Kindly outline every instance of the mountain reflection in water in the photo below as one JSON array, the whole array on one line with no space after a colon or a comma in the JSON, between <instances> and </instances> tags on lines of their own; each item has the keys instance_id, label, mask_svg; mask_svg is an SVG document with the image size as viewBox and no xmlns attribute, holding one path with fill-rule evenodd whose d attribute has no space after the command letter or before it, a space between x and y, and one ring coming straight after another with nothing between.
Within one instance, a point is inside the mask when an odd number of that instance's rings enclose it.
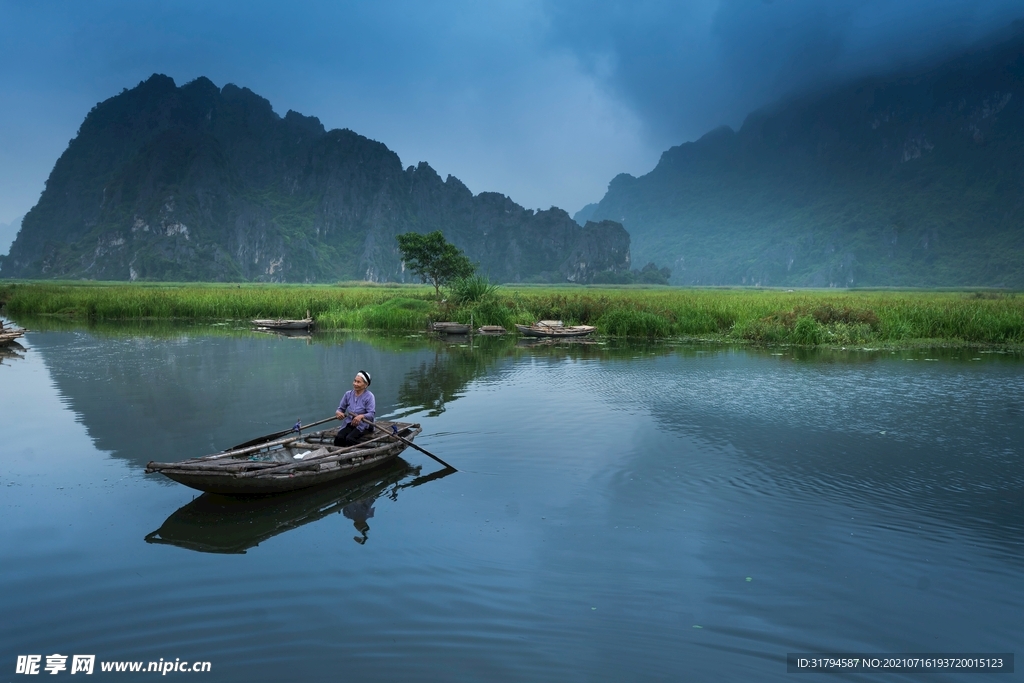
<instances>
[{"instance_id":1,"label":"mountain reflection in water","mask_svg":"<svg viewBox=\"0 0 1024 683\"><path fill-rule=\"evenodd\" d=\"M369 527L366 520L373 516L373 503L382 495L396 501L400 490L417 486L446 476L456 471L447 468L419 477L420 469L399 458L395 462L357 477L320 486L277 495L243 498L206 493L178 509L168 517L159 529L146 536L147 543L169 544L192 550L211 553L242 554L265 540L338 512L349 518L360 535L354 539L362 545L368 538ZM404 483L398 483L410 477L415 477Z\"/></svg>"},{"instance_id":2,"label":"mountain reflection in water","mask_svg":"<svg viewBox=\"0 0 1024 683\"><path fill-rule=\"evenodd\" d=\"M311 343L225 328L63 328L29 334L25 359L0 365L0 423L4 427L3 524L0 528L0 638L11 652L89 652L122 661L178 656L214 662L224 681L322 680L344 676L368 681L597 680L783 681L786 652L1011 652L1024 638L1020 616L1024 608L1024 357L987 350L796 349L624 342L518 347L512 339L494 338L449 345L422 336L314 335ZM286 495L239 501L207 495L171 514L194 496L180 485L142 474L146 462L196 456L332 413L357 368L372 373L379 414L413 413L425 427L421 444L460 468L435 486L400 490L446 474L384 469L357 480ZM426 457L407 449L402 457L434 473Z\"/></svg>"}]
</instances>

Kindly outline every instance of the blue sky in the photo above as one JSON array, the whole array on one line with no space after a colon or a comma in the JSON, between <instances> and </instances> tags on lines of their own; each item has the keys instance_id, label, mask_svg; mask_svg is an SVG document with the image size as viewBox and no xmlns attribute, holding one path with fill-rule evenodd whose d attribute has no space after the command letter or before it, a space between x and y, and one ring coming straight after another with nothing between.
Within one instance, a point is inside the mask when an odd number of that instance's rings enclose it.
<instances>
[{"instance_id":1,"label":"blue sky","mask_svg":"<svg viewBox=\"0 0 1024 683\"><path fill-rule=\"evenodd\" d=\"M291 109L320 118L327 128L346 127L388 145L408 165L427 160L439 173L456 175L474 191L499 191L531 209L556 205L572 212L601 197L616 173L646 174L666 148L696 138L722 123L737 127L751 110L791 93L862 75L918 66L969 45L1024 16L1021 0L729 0L585 2L581 0L382 2L192 2L0 0L0 223L16 220L36 203L51 168L92 106L159 71L182 83L204 75L220 86L232 82L268 98L280 115Z\"/></svg>"}]
</instances>

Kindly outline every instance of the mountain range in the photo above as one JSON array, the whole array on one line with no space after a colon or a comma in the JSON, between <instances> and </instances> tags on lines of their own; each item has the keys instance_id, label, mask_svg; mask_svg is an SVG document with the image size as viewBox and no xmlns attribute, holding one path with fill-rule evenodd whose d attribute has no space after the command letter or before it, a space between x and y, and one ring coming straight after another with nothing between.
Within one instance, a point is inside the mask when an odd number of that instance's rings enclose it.
<instances>
[{"instance_id":1,"label":"mountain range","mask_svg":"<svg viewBox=\"0 0 1024 683\"><path fill-rule=\"evenodd\" d=\"M99 104L88 113L77 134L55 164L38 203L24 217L21 230L0 267L2 277L173 280L315 282L344 280L399 281L407 280L395 238L398 233L440 231L478 263L482 273L499 282L588 282L597 274L629 271L629 236L620 224L605 220L580 227L564 210L529 211L498 192L474 194L453 175L443 179L425 162L403 168L398 156L384 145L349 130L326 130L318 119L290 111L279 117L268 101L249 90L229 84L221 88L202 77L179 87L168 76L156 75Z\"/></svg>"},{"instance_id":2,"label":"mountain range","mask_svg":"<svg viewBox=\"0 0 1024 683\"><path fill-rule=\"evenodd\" d=\"M1024 288L1024 24L1018 23L1010 33L946 62L912 73L865 79L787 100L750 114L738 130L723 127L665 152L654 170L638 178L623 173L612 180L604 197L575 214L578 220L616 220L630 232L634 262L654 260L671 268L673 285L834 286L994 286Z\"/></svg>"},{"instance_id":3,"label":"mountain range","mask_svg":"<svg viewBox=\"0 0 1024 683\"><path fill-rule=\"evenodd\" d=\"M1024 288L1024 23L1017 22L1004 36L925 70L862 79L784 100L750 114L738 130L724 127L666 151L650 174L615 176L603 198L571 217L560 209L529 211L498 192L473 193L453 175L443 179L425 162L403 168L398 156L384 145L349 130L325 130L319 120L290 111L282 118L262 96L231 84L219 88L204 77L180 86L160 74L95 106L56 164L37 205L26 215L8 256L0 258L0 277L315 282L343 280L408 281L394 237L402 232L440 230L498 282L661 282L685 285L853 287L864 286L987 286ZM643 272L630 270L630 263L648 263Z\"/></svg>"}]
</instances>

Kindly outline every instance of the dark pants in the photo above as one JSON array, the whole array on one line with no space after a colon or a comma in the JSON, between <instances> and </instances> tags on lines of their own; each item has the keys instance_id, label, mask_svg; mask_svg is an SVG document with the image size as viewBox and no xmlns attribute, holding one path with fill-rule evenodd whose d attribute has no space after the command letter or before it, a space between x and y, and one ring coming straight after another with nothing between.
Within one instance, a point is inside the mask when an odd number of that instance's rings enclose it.
<instances>
[{"instance_id":1,"label":"dark pants","mask_svg":"<svg viewBox=\"0 0 1024 683\"><path fill-rule=\"evenodd\" d=\"M334 446L352 446L368 438L372 434L373 430L372 425L364 432L360 431L351 423L342 427L338 432L334 440Z\"/></svg>"}]
</instances>

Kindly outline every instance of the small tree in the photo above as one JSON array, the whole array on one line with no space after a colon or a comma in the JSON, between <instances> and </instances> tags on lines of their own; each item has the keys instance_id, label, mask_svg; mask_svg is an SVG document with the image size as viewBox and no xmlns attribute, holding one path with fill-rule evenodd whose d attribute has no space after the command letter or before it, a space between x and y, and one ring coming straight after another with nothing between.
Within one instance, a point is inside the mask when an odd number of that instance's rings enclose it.
<instances>
[{"instance_id":1,"label":"small tree","mask_svg":"<svg viewBox=\"0 0 1024 683\"><path fill-rule=\"evenodd\" d=\"M441 231L435 231L425 235L410 232L398 235L397 240L406 267L421 277L423 281L432 283L435 288L435 295L440 299L440 287L456 279L468 277L474 273L476 267L461 250L446 241Z\"/></svg>"}]
</instances>

